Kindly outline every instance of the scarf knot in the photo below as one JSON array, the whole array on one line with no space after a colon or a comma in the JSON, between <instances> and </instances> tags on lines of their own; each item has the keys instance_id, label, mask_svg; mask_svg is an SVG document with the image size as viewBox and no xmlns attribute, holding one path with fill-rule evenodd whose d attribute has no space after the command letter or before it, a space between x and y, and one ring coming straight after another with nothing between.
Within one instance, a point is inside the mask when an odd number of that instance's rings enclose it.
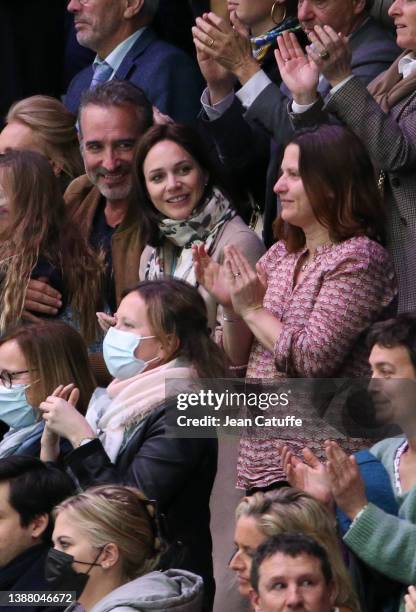
<instances>
[{"instance_id":1,"label":"scarf knot","mask_svg":"<svg viewBox=\"0 0 416 612\"><path fill-rule=\"evenodd\" d=\"M165 403L167 399L183 391L188 384L192 386L197 376L195 369L178 358L125 380L114 379L105 391L101 388L94 394L89 406L86 417L88 422L97 433L111 461L115 463L119 454L125 447L130 437L145 418L156 409Z\"/></svg>"},{"instance_id":2,"label":"scarf knot","mask_svg":"<svg viewBox=\"0 0 416 612\"><path fill-rule=\"evenodd\" d=\"M230 203L219 189L214 187L207 197L203 206L198 208L189 218L182 220L175 220L167 218L162 219L159 224L159 232L165 239L161 246L154 248L151 254L145 270L145 280L152 280L166 276L173 276L186 281L196 287L197 283L193 267L192 246L204 243L208 254L212 251L217 237L222 229L224 224L236 216L236 212L231 208Z\"/></svg>"},{"instance_id":3,"label":"scarf knot","mask_svg":"<svg viewBox=\"0 0 416 612\"><path fill-rule=\"evenodd\" d=\"M295 32L300 30L301 28L296 17L288 17L283 22L272 29L258 36L252 37L250 38L253 56L260 64L271 47L276 45L276 38L284 32Z\"/></svg>"}]
</instances>

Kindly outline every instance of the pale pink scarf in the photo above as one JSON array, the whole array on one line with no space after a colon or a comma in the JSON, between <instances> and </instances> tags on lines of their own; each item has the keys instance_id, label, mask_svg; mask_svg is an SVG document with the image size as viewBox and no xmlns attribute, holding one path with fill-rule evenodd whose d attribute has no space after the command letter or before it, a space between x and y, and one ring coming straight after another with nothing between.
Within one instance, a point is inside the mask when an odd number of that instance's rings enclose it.
<instances>
[{"instance_id":1,"label":"pale pink scarf","mask_svg":"<svg viewBox=\"0 0 416 612\"><path fill-rule=\"evenodd\" d=\"M179 392L184 392L187 385L182 381L187 380L191 381L197 377L196 371L192 367L179 365L176 359L169 362L125 380L115 379L107 388L107 402L92 401L88 409L87 420L96 429L100 439L110 459L114 463L122 446L126 432L136 426L155 408L162 404L165 400Z\"/></svg>"}]
</instances>

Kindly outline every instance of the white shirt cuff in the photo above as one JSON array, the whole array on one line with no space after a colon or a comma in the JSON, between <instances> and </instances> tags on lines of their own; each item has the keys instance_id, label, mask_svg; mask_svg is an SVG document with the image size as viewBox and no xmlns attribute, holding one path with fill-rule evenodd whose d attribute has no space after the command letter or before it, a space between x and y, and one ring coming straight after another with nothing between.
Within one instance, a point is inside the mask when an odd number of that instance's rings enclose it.
<instances>
[{"instance_id":1,"label":"white shirt cuff","mask_svg":"<svg viewBox=\"0 0 416 612\"><path fill-rule=\"evenodd\" d=\"M249 108L264 89L272 82L262 69L254 74L236 94L236 95L242 104L245 108Z\"/></svg>"},{"instance_id":2,"label":"white shirt cuff","mask_svg":"<svg viewBox=\"0 0 416 612\"><path fill-rule=\"evenodd\" d=\"M352 521L350 525L349 529L356 523L367 508L369 504L370 503L366 503L364 507L358 512Z\"/></svg>"},{"instance_id":3,"label":"white shirt cuff","mask_svg":"<svg viewBox=\"0 0 416 612\"><path fill-rule=\"evenodd\" d=\"M292 109L293 113L297 114L301 114L307 111L314 106L317 101L316 99L313 103L307 104L299 104L294 101L292 101Z\"/></svg>"},{"instance_id":4,"label":"white shirt cuff","mask_svg":"<svg viewBox=\"0 0 416 612\"><path fill-rule=\"evenodd\" d=\"M204 110L210 121L216 120L221 117L232 104L234 99L234 93L232 92L224 98L218 102L213 105L211 103L208 87L203 92L201 98L201 103Z\"/></svg>"},{"instance_id":5,"label":"white shirt cuff","mask_svg":"<svg viewBox=\"0 0 416 612\"><path fill-rule=\"evenodd\" d=\"M351 74L342 81L335 86L330 90L330 94L332 95L334 94L341 88L350 80L355 76L352 74Z\"/></svg>"}]
</instances>

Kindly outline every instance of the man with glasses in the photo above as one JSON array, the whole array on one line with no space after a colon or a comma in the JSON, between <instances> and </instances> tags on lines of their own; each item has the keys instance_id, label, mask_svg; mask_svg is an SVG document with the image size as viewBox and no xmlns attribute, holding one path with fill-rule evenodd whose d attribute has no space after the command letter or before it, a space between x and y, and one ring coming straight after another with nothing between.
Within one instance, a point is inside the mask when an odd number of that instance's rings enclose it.
<instances>
[{"instance_id":1,"label":"man with glasses","mask_svg":"<svg viewBox=\"0 0 416 612\"><path fill-rule=\"evenodd\" d=\"M159 40L149 27L157 11L159 0L131 0L127 3L123 0L69 0L68 9L73 14L77 40L83 46L96 52L94 63L76 75L70 85L65 98L65 104L70 111L77 113L82 92L101 83L114 79L127 80L144 90L150 100L161 112L170 115L175 121L188 122L197 116L201 81L197 69L190 58L182 51L169 44Z\"/></svg>"}]
</instances>

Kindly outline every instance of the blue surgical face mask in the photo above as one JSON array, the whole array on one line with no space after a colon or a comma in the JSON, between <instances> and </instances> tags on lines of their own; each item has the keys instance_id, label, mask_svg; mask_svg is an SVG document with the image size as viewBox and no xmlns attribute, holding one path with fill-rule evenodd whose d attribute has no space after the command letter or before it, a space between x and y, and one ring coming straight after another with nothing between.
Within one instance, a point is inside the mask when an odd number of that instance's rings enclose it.
<instances>
[{"instance_id":1,"label":"blue surgical face mask","mask_svg":"<svg viewBox=\"0 0 416 612\"><path fill-rule=\"evenodd\" d=\"M134 354L140 343L143 340L154 338L156 336L139 336L130 332L124 331L111 327L108 331L104 339L103 346L103 357L110 374L114 377L122 380L130 378L142 372L150 362L160 359L156 357L148 361L136 358Z\"/></svg>"},{"instance_id":2,"label":"blue surgical face mask","mask_svg":"<svg viewBox=\"0 0 416 612\"><path fill-rule=\"evenodd\" d=\"M31 385L15 385L9 389L0 384L0 420L6 423L11 429L20 429L27 427L36 423L37 417L32 407L28 404L26 396L26 389Z\"/></svg>"}]
</instances>

